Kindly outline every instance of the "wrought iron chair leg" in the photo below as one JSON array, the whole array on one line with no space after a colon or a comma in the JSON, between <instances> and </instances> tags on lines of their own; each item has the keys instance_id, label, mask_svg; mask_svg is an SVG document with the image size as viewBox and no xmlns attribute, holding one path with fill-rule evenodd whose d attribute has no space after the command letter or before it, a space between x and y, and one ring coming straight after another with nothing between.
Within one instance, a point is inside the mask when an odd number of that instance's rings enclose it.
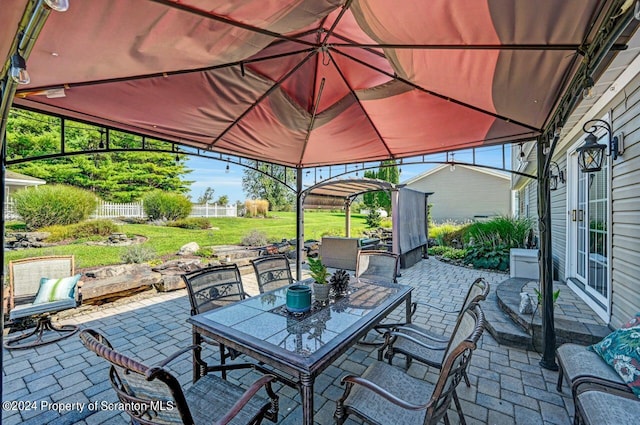
<instances>
[{"instance_id":1,"label":"wrought iron chair leg","mask_svg":"<svg viewBox=\"0 0 640 425\"><path fill-rule=\"evenodd\" d=\"M467 374L466 370L462 373L466 386L470 388L471 387L469 378Z\"/></svg>"},{"instance_id":2,"label":"wrought iron chair leg","mask_svg":"<svg viewBox=\"0 0 640 425\"><path fill-rule=\"evenodd\" d=\"M560 365L558 372L558 379L556 388L558 392L562 392L563 376L563 369Z\"/></svg>"},{"instance_id":3,"label":"wrought iron chair leg","mask_svg":"<svg viewBox=\"0 0 640 425\"><path fill-rule=\"evenodd\" d=\"M453 394L453 398L452 396L459 418L460 422L459 420L460 425L466 425L465 417L464 417L457 393L454 389Z\"/></svg>"},{"instance_id":4,"label":"wrought iron chair leg","mask_svg":"<svg viewBox=\"0 0 640 425\"><path fill-rule=\"evenodd\" d=\"M450 422L447 414L446 411L443 417L443 420L445 425L450 425Z\"/></svg>"}]
</instances>

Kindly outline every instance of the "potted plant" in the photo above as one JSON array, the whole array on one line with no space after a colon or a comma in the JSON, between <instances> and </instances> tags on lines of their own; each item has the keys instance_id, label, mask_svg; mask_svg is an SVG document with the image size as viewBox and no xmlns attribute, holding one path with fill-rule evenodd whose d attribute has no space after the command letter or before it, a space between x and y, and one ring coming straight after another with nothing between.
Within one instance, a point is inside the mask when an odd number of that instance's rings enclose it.
<instances>
[{"instance_id":1,"label":"potted plant","mask_svg":"<svg viewBox=\"0 0 640 425\"><path fill-rule=\"evenodd\" d=\"M324 304L328 300L330 287L327 283L327 278L329 273L326 267L322 262L320 256L316 259L309 257L308 262L310 270L310 274L314 281L313 287L316 300Z\"/></svg>"},{"instance_id":2,"label":"potted plant","mask_svg":"<svg viewBox=\"0 0 640 425\"><path fill-rule=\"evenodd\" d=\"M337 296L342 296L347 295L347 290L350 279L348 273L344 270L340 269L333 273L330 279L330 283L333 288L334 292Z\"/></svg>"}]
</instances>

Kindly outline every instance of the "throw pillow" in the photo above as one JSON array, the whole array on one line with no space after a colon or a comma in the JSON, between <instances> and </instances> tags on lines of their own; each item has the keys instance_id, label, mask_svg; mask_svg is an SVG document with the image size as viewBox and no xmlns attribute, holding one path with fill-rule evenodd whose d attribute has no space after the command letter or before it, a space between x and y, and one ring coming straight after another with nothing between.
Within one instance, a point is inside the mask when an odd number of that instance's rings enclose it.
<instances>
[{"instance_id":1,"label":"throw pillow","mask_svg":"<svg viewBox=\"0 0 640 425\"><path fill-rule=\"evenodd\" d=\"M613 367L623 380L638 397L640 397L640 324L635 326L627 328L621 328L611 333L600 342L589 347L588 348L594 351L602 357L606 363Z\"/></svg>"},{"instance_id":2,"label":"throw pillow","mask_svg":"<svg viewBox=\"0 0 640 425\"><path fill-rule=\"evenodd\" d=\"M76 285L82 274L77 274L70 277L54 279L42 278L40 282L40 287L33 304L38 304L62 300L75 297L75 291Z\"/></svg>"},{"instance_id":3,"label":"throw pillow","mask_svg":"<svg viewBox=\"0 0 640 425\"><path fill-rule=\"evenodd\" d=\"M634 317L629 320L628 322L621 326L621 328L629 328L634 327L640 325L640 312L637 312Z\"/></svg>"}]
</instances>

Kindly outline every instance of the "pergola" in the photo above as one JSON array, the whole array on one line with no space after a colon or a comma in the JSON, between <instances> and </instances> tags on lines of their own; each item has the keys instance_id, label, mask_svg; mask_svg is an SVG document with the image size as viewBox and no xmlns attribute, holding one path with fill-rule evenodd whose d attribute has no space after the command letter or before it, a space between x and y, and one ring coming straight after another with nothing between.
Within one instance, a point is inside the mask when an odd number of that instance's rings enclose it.
<instances>
[{"instance_id":1,"label":"pergola","mask_svg":"<svg viewBox=\"0 0 640 425\"><path fill-rule=\"evenodd\" d=\"M0 38L2 95L0 107L3 173L7 154L4 136L8 110L16 106L140 135L196 149L272 163L296 169L297 209L301 211L302 173L308 167L406 158L417 155L537 139L541 281L544 301L543 328L545 344L542 366L555 368L548 168L560 130L582 95L635 31L634 2L624 0L540 1L459 0L390 2L385 0L285 0L277 2L254 0L223 2L212 0L111 0L73 1L63 14L50 8L65 1L41 0L4 0L0 23L7 36ZM18 85L25 64L31 77ZM63 136L59 151L65 152Z\"/></svg>"}]
</instances>

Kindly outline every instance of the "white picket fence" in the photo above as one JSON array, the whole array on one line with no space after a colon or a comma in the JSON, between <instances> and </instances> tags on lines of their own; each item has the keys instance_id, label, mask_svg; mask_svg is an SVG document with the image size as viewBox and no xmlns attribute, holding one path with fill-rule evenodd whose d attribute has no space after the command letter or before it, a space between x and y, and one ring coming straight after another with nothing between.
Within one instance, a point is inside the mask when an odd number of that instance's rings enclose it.
<instances>
[{"instance_id":1,"label":"white picket fence","mask_svg":"<svg viewBox=\"0 0 640 425\"><path fill-rule=\"evenodd\" d=\"M101 201L96 209L96 211L92 216L92 218L115 218L119 217L134 218L144 218L145 216L142 201L130 203L113 203Z\"/></svg>"},{"instance_id":2,"label":"white picket fence","mask_svg":"<svg viewBox=\"0 0 640 425\"><path fill-rule=\"evenodd\" d=\"M100 202L95 212L90 218L116 218L120 217L131 218L146 218L142 201L130 203L120 203ZM191 217L237 217L237 209L235 205L226 206L214 204L192 204ZM5 204L5 220L15 220L20 218L15 209L13 201L9 199Z\"/></svg>"}]
</instances>

